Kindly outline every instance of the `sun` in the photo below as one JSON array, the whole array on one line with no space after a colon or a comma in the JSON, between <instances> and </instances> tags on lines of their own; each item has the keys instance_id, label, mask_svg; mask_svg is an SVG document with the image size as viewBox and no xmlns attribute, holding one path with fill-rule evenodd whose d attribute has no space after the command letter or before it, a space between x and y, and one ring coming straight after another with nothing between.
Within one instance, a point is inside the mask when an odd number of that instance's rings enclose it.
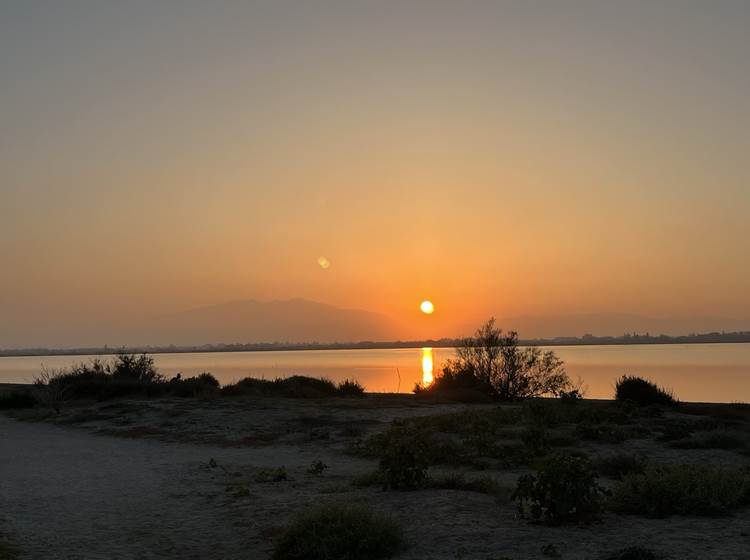
<instances>
[{"instance_id":1,"label":"sun","mask_svg":"<svg viewBox=\"0 0 750 560\"><path fill-rule=\"evenodd\" d=\"M428 315L432 314L434 311L434 306L432 302L428 300L425 300L421 302L420 307L421 312Z\"/></svg>"}]
</instances>

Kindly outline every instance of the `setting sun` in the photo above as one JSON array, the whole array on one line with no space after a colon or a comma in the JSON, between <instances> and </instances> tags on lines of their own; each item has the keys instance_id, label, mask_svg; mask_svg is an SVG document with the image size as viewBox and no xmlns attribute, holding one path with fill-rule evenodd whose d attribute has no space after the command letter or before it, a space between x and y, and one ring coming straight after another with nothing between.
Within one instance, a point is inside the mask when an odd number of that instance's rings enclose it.
<instances>
[{"instance_id":1,"label":"setting sun","mask_svg":"<svg viewBox=\"0 0 750 560\"><path fill-rule=\"evenodd\" d=\"M434 306L432 302L428 300L425 300L421 302L420 306L420 310L425 314L432 314L434 311Z\"/></svg>"}]
</instances>

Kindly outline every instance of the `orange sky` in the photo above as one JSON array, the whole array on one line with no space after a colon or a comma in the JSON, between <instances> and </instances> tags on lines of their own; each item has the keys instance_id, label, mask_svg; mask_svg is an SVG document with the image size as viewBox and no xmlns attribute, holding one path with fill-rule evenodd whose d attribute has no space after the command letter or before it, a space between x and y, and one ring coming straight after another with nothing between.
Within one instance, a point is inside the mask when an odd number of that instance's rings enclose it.
<instances>
[{"instance_id":1,"label":"orange sky","mask_svg":"<svg viewBox=\"0 0 750 560\"><path fill-rule=\"evenodd\" d=\"M407 321L420 333L453 335L483 317L615 311L660 316L713 315L750 318L750 169L747 165L750 95L748 6L730 3L685 5L679 2L605 7L591 1L556 5L420 3L378 8L337 3L306 5L230 5L215 11L198 2L129 5L72 3L61 6L10 5L0 19L0 64L5 90L0 101L1 276L0 313L10 323L154 313L247 298L278 299L296 297L382 312ZM423 298L433 299L438 310L427 325L416 308ZM331 261L325 271L316 262L321 254Z\"/></svg>"}]
</instances>

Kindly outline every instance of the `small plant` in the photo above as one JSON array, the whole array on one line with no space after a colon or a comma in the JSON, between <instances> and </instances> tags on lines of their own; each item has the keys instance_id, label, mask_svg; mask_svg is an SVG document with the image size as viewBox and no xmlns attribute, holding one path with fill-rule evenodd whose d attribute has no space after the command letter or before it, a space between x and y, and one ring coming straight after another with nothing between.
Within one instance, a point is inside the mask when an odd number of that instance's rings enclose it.
<instances>
[{"instance_id":1,"label":"small plant","mask_svg":"<svg viewBox=\"0 0 750 560\"><path fill-rule=\"evenodd\" d=\"M422 487L426 483L429 460L427 442L421 433L411 429L407 426L394 426L390 431L390 436L384 449L380 462L380 470L385 474L386 487L391 489L410 490Z\"/></svg>"},{"instance_id":2,"label":"small plant","mask_svg":"<svg viewBox=\"0 0 750 560\"><path fill-rule=\"evenodd\" d=\"M429 477L428 484L430 488L467 491L493 495L497 494L500 490L498 483L492 478L488 476L480 476L475 478L467 479L463 475L450 473L445 475Z\"/></svg>"},{"instance_id":3,"label":"small plant","mask_svg":"<svg viewBox=\"0 0 750 560\"><path fill-rule=\"evenodd\" d=\"M273 560L374 560L390 557L403 547L403 535L400 526L389 518L376 513L361 505L341 505L335 504L315 507L297 516L277 541L273 555Z\"/></svg>"},{"instance_id":4,"label":"small plant","mask_svg":"<svg viewBox=\"0 0 750 560\"><path fill-rule=\"evenodd\" d=\"M547 544L541 547L541 551L543 555L548 557L555 558L561 558L562 556L558 549L556 545L552 543Z\"/></svg>"},{"instance_id":5,"label":"small plant","mask_svg":"<svg viewBox=\"0 0 750 560\"><path fill-rule=\"evenodd\" d=\"M320 475L326 470L330 467L324 463L320 460L314 460L311 464L307 470L307 474Z\"/></svg>"},{"instance_id":6,"label":"small plant","mask_svg":"<svg viewBox=\"0 0 750 560\"><path fill-rule=\"evenodd\" d=\"M598 483L595 471L587 459L580 457L558 455L545 460L535 474L528 474L520 477L512 499L518 502L519 511L523 515L529 514L532 519L551 524L556 524L571 521L587 521L595 518L601 509L601 498L604 492Z\"/></svg>"},{"instance_id":7,"label":"small plant","mask_svg":"<svg viewBox=\"0 0 750 560\"><path fill-rule=\"evenodd\" d=\"M613 510L625 513L640 514L652 517L665 517L671 515L690 515L707 516L724 515L735 508L750 504L750 472L732 470L696 465L649 465L643 472L626 475L614 491L612 502Z\"/></svg>"},{"instance_id":8,"label":"small plant","mask_svg":"<svg viewBox=\"0 0 750 560\"><path fill-rule=\"evenodd\" d=\"M615 444L624 442L628 434L621 428L612 424L602 423L597 423L582 422L576 426L576 432L582 439Z\"/></svg>"},{"instance_id":9,"label":"small plant","mask_svg":"<svg viewBox=\"0 0 750 560\"><path fill-rule=\"evenodd\" d=\"M615 397L618 401L632 401L640 406L657 405L675 406L677 402L672 393L658 386L649 380L635 376L628 376L626 375L617 380L616 384Z\"/></svg>"},{"instance_id":10,"label":"small plant","mask_svg":"<svg viewBox=\"0 0 750 560\"><path fill-rule=\"evenodd\" d=\"M276 482L287 480L287 472L284 466L276 468L262 469L256 472L253 478L255 482L259 483Z\"/></svg>"}]
</instances>

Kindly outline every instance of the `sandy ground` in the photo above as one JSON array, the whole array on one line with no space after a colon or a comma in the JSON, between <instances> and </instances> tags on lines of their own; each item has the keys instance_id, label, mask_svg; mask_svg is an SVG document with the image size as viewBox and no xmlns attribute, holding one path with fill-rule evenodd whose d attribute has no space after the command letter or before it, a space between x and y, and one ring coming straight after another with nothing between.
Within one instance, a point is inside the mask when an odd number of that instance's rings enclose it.
<instances>
[{"instance_id":1,"label":"sandy ground","mask_svg":"<svg viewBox=\"0 0 750 560\"><path fill-rule=\"evenodd\" d=\"M67 410L52 422L19 421L0 415L0 530L9 534L23 552L22 558L45 559L268 559L275 537L293 513L322 501L358 501L390 514L404 526L409 548L397 556L401 560L462 558L486 560L547 558L540 548L553 543L564 559L596 559L606 552L636 543L667 551L672 559L750 559L750 514L746 511L724 518L673 517L661 520L606 514L600 523L588 526L542 527L517 518L514 506L506 500L466 491L428 490L413 492L385 492L375 488L358 489L351 485L352 477L373 470L375 461L356 458L343 452L348 440L386 427L393 418L460 409L461 405L406 405L403 400L378 402L371 405L275 399L214 401L173 400L108 403ZM745 465L748 459L727 451L690 450L692 461ZM285 466L289 479L275 482L259 482L256 477L260 469ZM510 470L490 473L510 489L521 471ZM658 455L658 448L644 439L631 444L647 454ZM321 476L308 473L306 469L317 459L330 466Z\"/></svg>"}]
</instances>

